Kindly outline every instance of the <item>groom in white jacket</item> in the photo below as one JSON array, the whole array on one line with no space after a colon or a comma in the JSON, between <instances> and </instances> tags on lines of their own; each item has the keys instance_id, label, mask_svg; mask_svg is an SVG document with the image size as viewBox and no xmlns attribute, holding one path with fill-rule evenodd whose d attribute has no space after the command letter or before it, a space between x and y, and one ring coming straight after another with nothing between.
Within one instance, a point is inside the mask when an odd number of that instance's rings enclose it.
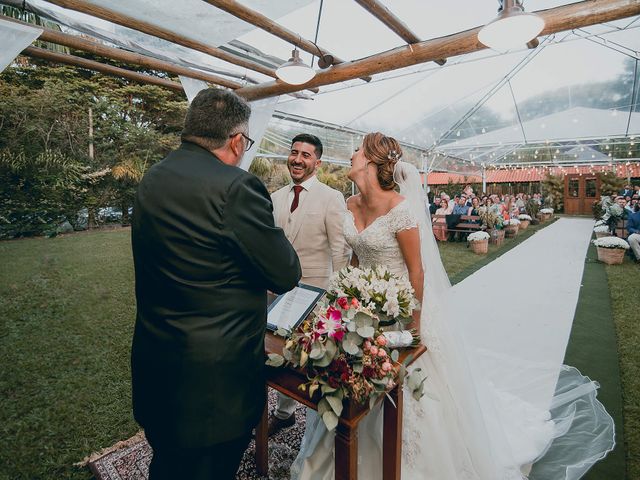
<instances>
[{"instance_id":1,"label":"groom in white jacket","mask_svg":"<svg viewBox=\"0 0 640 480\"><path fill-rule=\"evenodd\" d=\"M302 283L326 289L331 273L344 267L348 264L351 253L343 234L343 224L346 211L346 205L342 193L320 182L315 175L321 162L323 147L319 138L309 134L300 134L293 138L287 164L291 179L291 183L273 193L272 198L276 226L281 227L298 255L302 269ZM276 412L269 420L268 434L272 435L281 429L289 427L295 424L294 410L296 401L279 393Z\"/></svg>"}]
</instances>

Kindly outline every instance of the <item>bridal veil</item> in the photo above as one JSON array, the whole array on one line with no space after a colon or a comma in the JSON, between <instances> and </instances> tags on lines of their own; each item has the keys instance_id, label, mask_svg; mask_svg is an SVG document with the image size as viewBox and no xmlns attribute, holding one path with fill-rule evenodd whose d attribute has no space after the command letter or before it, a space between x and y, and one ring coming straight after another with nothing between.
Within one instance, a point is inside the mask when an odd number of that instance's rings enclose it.
<instances>
[{"instance_id":1,"label":"bridal veil","mask_svg":"<svg viewBox=\"0 0 640 480\"><path fill-rule=\"evenodd\" d=\"M579 478L597 461L605 456L614 446L614 428L612 420L596 397L597 383L583 376L574 368L561 365L550 365L543 357L536 361L523 361L518 355L519 349L529 338L501 338L501 332L488 332L500 340L496 349L488 351L465 334L463 322L456 318L456 302L464 302L464 296L454 296L433 235L426 197L418 171L413 165L398 160L393 176L419 225L425 281L420 333L429 351L413 364L426 373L425 396L419 401L406 398L403 427L403 479L516 480L524 478L548 480L574 480ZM540 399L539 385L542 380L549 381L549 374L556 385L555 395L546 394L542 401L531 402L532 398ZM487 320L492 312L478 312L476 322Z\"/></svg>"}]
</instances>

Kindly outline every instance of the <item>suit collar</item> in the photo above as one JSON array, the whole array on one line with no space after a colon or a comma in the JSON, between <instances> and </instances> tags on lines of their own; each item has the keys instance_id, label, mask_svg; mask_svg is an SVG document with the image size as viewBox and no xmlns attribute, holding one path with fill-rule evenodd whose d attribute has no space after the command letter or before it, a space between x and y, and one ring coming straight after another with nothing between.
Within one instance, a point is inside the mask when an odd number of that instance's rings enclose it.
<instances>
[{"instance_id":1,"label":"suit collar","mask_svg":"<svg viewBox=\"0 0 640 480\"><path fill-rule=\"evenodd\" d=\"M223 163L217 156L208 150L192 142L188 141L182 141L181 145L179 146L178 150L188 151L205 155L212 157L218 161Z\"/></svg>"}]
</instances>

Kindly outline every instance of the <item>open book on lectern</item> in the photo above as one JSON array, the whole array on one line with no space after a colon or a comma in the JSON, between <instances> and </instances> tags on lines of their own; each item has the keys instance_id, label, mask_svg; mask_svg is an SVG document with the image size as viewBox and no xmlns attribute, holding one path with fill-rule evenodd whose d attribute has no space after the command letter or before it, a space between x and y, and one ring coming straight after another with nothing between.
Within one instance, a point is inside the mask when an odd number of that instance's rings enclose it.
<instances>
[{"instance_id":1,"label":"open book on lectern","mask_svg":"<svg viewBox=\"0 0 640 480\"><path fill-rule=\"evenodd\" d=\"M280 328L291 330L296 329L300 324L311 312L315 306L325 293L324 289L301 283L298 286L287 292L277 296L270 294L267 318L267 328L274 331Z\"/></svg>"}]
</instances>

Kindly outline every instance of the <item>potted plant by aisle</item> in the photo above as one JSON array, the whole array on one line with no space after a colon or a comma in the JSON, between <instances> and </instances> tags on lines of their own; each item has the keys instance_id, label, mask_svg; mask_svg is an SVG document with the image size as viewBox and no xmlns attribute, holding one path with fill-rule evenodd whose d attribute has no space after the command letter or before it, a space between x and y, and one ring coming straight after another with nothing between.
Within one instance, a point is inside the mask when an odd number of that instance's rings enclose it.
<instances>
[{"instance_id":1,"label":"potted plant by aisle","mask_svg":"<svg viewBox=\"0 0 640 480\"><path fill-rule=\"evenodd\" d=\"M596 225L593 230L595 234L596 238L602 238L612 236L610 229L608 225Z\"/></svg>"},{"instance_id":2,"label":"potted plant by aisle","mask_svg":"<svg viewBox=\"0 0 640 480\"><path fill-rule=\"evenodd\" d=\"M539 214L541 222L545 222L550 219L554 212L555 211L551 208L542 208L539 212Z\"/></svg>"},{"instance_id":3,"label":"potted plant by aisle","mask_svg":"<svg viewBox=\"0 0 640 480\"><path fill-rule=\"evenodd\" d=\"M503 226L506 238L514 238L517 234L519 229L520 221L514 218L509 220L504 221Z\"/></svg>"},{"instance_id":4,"label":"potted plant by aisle","mask_svg":"<svg viewBox=\"0 0 640 480\"><path fill-rule=\"evenodd\" d=\"M524 230L527 229L532 219L530 215L524 214L520 214L517 219L520 220L519 230L520 229Z\"/></svg>"},{"instance_id":5,"label":"potted plant by aisle","mask_svg":"<svg viewBox=\"0 0 640 480\"><path fill-rule=\"evenodd\" d=\"M609 265L622 264L624 259L625 252L630 248L628 243L622 238L611 236L605 237L593 240L593 244L597 247L598 260Z\"/></svg>"},{"instance_id":6,"label":"potted plant by aisle","mask_svg":"<svg viewBox=\"0 0 640 480\"><path fill-rule=\"evenodd\" d=\"M480 255L488 253L488 247L490 236L487 232L483 231L478 231L470 234L467 238L470 247L473 252Z\"/></svg>"},{"instance_id":7,"label":"potted plant by aisle","mask_svg":"<svg viewBox=\"0 0 640 480\"><path fill-rule=\"evenodd\" d=\"M504 241L505 233L502 229L503 223L503 218L494 212L484 207L480 212L480 217L484 227L490 235L489 243L499 245Z\"/></svg>"}]
</instances>

